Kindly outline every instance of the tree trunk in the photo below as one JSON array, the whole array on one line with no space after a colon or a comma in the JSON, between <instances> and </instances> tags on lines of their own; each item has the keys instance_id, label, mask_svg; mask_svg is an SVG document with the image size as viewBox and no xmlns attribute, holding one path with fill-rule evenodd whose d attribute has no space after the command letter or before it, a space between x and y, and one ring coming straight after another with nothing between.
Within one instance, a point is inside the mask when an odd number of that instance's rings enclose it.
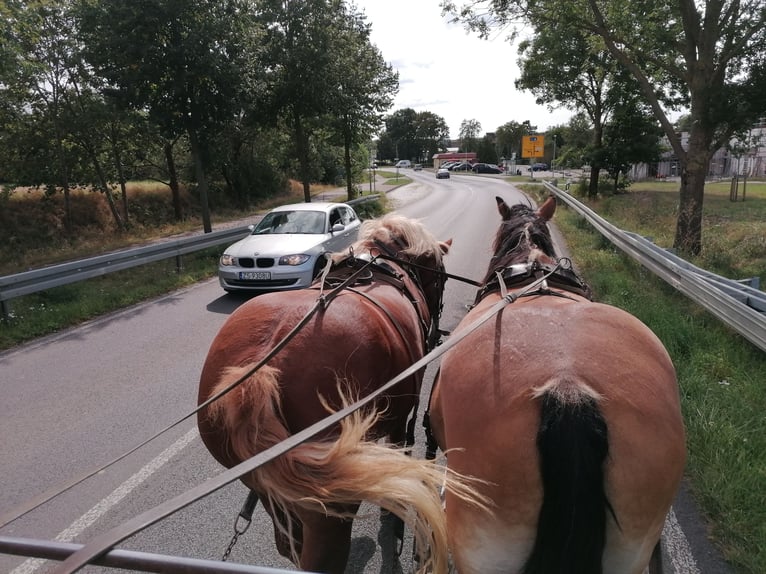
<instances>
[{"instance_id":1,"label":"tree trunk","mask_svg":"<svg viewBox=\"0 0 766 574\"><path fill-rule=\"evenodd\" d=\"M296 114L294 117L295 126L296 144L300 168L304 194L304 201L308 203L311 202L310 185L310 170L308 152L308 136L305 131L300 116Z\"/></svg>"},{"instance_id":2,"label":"tree trunk","mask_svg":"<svg viewBox=\"0 0 766 574\"><path fill-rule=\"evenodd\" d=\"M164 145L164 153L169 175L169 184L171 191L173 208L174 210L174 217L176 221L181 221L183 218L183 214L180 196L180 190L177 171L174 160L173 151L173 144L167 140Z\"/></svg>"},{"instance_id":3,"label":"tree trunk","mask_svg":"<svg viewBox=\"0 0 766 574\"><path fill-rule=\"evenodd\" d=\"M100 187L106 198L109 207L119 230L124 232L125 224L119 211L115 199L95 150L89 144L82 147L84 147L89 155L97 175Z\"/></svg>"},{"instance_id":4,"label":"tree trunk","mask_svg":"<svg viewBox=\"0 0 766 574\"><path fill-rule=\"evenodd\" d=\"M591 165L590 174L590 178L588 192L588 197L592 199L597 197L598 193L598 184L600 176L600 166L594 162Z\"/></svg>"},{"instance_id":5,"label":"tree trunk","mask_svg":"<svg viewBox=\"0 0 766 574\"><path fill-rule=\"evenodd\" d=\"M344 128L344 161L346 176L347 196L349 202L357 197L356 189L353 184L353 177L351 155L350 151L351 143L351 134L349 129Z\"/></svg>"},{"instance_id":6,"label":"tree trunk","mask_svg":"<svg viewBox=\"0 0 766 574\"><path fill-rule=\"evenodd\" d=\"M673 246L680 252L692 255L699 255L702 248L702 221L705 180L711 156L710 148L713 137L704 128L699 126L700 122L693 122L690 134L687 152L679 158L679 165L681 172L681 184L679 192L679 205L676 232Z\"/></svg>"},{"instance_id":7,"label":"tree trunk","mask_svg":"<svg viewBox=\"0 0 766 574\"><path fill-rule=\"evenodd\" d=\"M200 201L203 223L203 229L204 233L208 233L212 232L211 218L210 213L208 199L208 184L199 142L197 134L194 129L190 129L189 134L191 149Z\"/></svg>"},{"instance_id":8,"label":"tree trunk","mask_svg":"<svg viewBox=\"0 0 766 574\"><path fill-rule=\"evenodd\" d=\"M126 181L122 165L119 147L117 144L117 139L116 126L113 121L110 125L110 143L120 186L122 194L122 207L124 220L126 224L129 220L129 214Z\"/></svg>"}]
</instances>

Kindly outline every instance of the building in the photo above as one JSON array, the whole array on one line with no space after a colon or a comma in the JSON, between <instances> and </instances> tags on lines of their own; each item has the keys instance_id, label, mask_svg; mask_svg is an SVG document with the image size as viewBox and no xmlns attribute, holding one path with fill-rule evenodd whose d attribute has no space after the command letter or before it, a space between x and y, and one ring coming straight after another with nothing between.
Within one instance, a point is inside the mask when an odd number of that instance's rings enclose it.
<instances>
[{"instance_id":1,"label":"building","mask_svg":"<svg viewBox=\"0 0 766 574\"><path fill-rule=\"evenodd\" d=\"M766 117L756 122L750 130L746 141L732 140L729 145L716 151L712 156L708 170L708 178L723 178L727 179L735 176L751 178L757 177L761 178L766 177ZM632 167L629 177L634 180L675 177L679 176L679 163L671 149L664 154L662 159L655 164L639 164ZM684 149L688 148L689 132L681 132L681 144ZM669 148L669 144L664 137L664 145Z\"/></svg>"}]
</instances>

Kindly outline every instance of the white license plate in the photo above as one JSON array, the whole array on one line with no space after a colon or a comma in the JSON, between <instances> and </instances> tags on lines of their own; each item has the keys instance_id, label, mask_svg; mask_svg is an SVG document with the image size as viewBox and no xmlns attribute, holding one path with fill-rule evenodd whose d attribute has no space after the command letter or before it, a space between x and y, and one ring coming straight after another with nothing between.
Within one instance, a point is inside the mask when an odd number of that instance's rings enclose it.
<instances>
[{"instance_id":1,"label":"white license plate","mask_svg":"<svg viewBox=\"0 0 766 574\"><path fill-rule=\"evenodd\" d=\"M271 280L271 272L239 272L239 280Z\"/></svg>"}]
</instances>

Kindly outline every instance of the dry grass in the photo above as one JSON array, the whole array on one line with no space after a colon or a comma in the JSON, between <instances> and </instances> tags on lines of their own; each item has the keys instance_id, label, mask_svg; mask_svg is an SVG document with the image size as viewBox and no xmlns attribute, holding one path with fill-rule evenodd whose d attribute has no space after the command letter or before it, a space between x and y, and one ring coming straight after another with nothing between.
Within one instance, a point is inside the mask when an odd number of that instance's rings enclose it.
<instances>
[{"instance_id":1,"label":"dry grass","mask_svg":"<svg viewBox=\"0 0 766 574\"><path fill-rule=\"evenodd\" d=\"M6 275L142 244L149 240L202 229L202 219L194 197L184 189L181 194L184 217L180 222L175 220L168 186L152 181L139 181L129 183L127 190L131 216L128 230L118 230L103 194L86 189L71 190L70 199L74 228L68 233L65 224L65 213L63 193L47 196L42 189L28 188L17 188L0 199L0 275ZM212 210L211 217L213 225L228 221L245 218L285 203L304 201L302 184L291 179L289 191L260 202L248 211L218 206ZM334 188L324 185L311 185L311 192L313 197ZM121 202L121 194L116 190L116 201Z\"/></svg>"}]
</instances>

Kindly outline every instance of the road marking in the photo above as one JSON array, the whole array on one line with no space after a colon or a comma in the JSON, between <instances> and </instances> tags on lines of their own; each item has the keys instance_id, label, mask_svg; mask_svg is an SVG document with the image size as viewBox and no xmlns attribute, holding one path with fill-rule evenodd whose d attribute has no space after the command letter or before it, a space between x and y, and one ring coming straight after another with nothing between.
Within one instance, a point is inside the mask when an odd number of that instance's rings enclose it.
<instances>
[{"instance_id":1,"label":"road marking","mask_svg":"<svg viewBox=\"0 0 766 574\"><path fill-rule=\"evenodd\" d=\"M673 572L679 574L700 574L700 571L692 554L689 543L677 519L673 509L671 508L666 519L662 535L662 541L666 554L669 558L671 563Z\"/></svg>"},{"instance_id":2,"label":"road marking","mask_svg":"<svg viewBox=\"0 0 766 574\"><path fill-rule=\"evenodd\" d=\"M71 542L84 531L98 520L121 501L136 488L148 479L195 439L199 436L196 426L152 460L68 527L56 536L55 540L59 542ZM44 559L33 558L27 560L14 569L10 574L32 574L48 561Z\"/></svg>"}]
</instances>

